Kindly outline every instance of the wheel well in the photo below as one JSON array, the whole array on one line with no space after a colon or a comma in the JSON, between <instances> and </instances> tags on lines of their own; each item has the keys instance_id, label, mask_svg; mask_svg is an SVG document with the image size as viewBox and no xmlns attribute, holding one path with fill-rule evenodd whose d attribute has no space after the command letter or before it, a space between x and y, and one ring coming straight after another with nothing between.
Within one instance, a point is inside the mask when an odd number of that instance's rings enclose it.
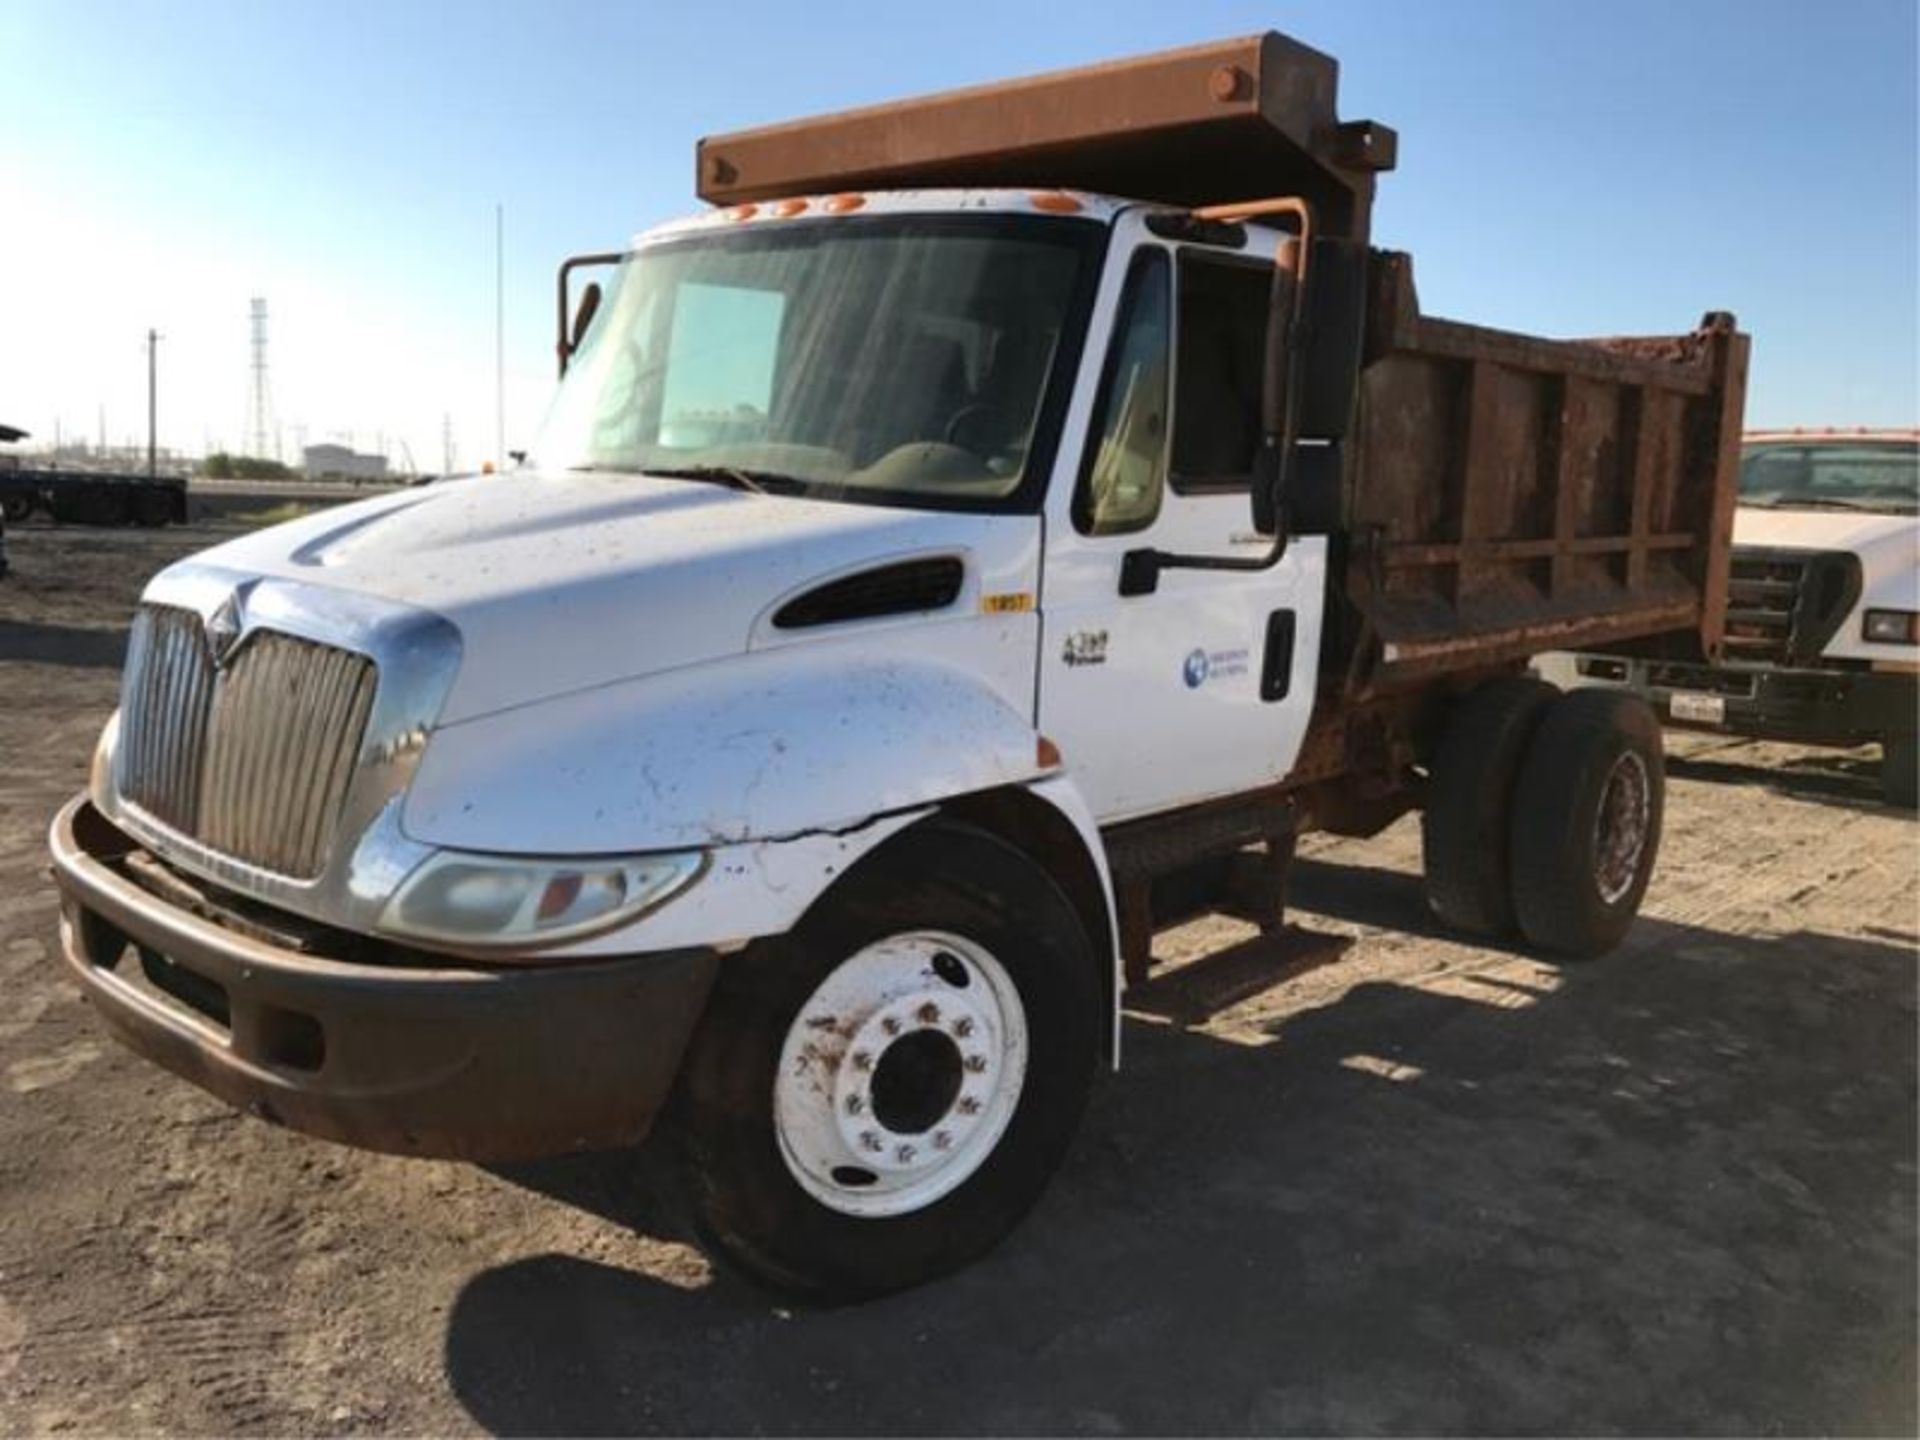
<instances>
[{"instance_id":1,"label":"wheel well","mask_svg":"<svg viewBox=\"0 0 1920 1440\"><path fill-rule=\"evenodd\" d=\"M1110 1008L1117 1000L1113 958L1115 944L1104 883L1076 827L1059 810L1023 788L1011 787L973 794L944 802L940 812L984 829L1027 855L1053 878L1074 906L1093 946L1104 997Z\"/></svg>"}]
</instances>

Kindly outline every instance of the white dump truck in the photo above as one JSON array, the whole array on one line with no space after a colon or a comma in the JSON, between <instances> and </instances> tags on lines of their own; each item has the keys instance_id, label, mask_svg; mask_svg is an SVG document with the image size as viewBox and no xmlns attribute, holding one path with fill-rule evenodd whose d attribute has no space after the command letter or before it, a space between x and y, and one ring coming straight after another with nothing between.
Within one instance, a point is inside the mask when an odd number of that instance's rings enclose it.
<instances>
[{"instance_id":1,"label":"white dump truck","mask_svg":"<svg viewBox=\"0 0 1920 1440\"><path fill-rule=\"evenodd\" d=\"M713 208L561 269L562 383L528 463L510 473L391 494L234 540L161 572L135 616L120 708L101 738L88 787L52 826L66 961L109 1027L151 1059L255 1114L333 1140L402 1153L495 1159L637 1143L665 1110L686 1142L707 1230L759 1276L815 1296L865 1296L927 1279L985 1252L1035 1201L1066 1149L1096 1074L1118 1062L1122 990L1148 980L1153 932L1199 905L1277 925L1294 837L1309 828L1364 834L1423 809L1430 895L1449 922L1577 957L1607 950L1631 924L1655 861L1663 807L1659 727L1635 697L1553 691L1524 672L1544 649L1717 654L1748 343L1723 313L1673 337L1554 342L1422 316L1407 256L1367 247L1374 180L1395 161L1392 131L1336 116L1332 60L1274 34L704 140L697 188ZM613 266L573 304L568 287L596 260Z\"/></svg>"},{"instance_id":2,"label":"white dump truck","mask_svg":"<svg viewBox=\"0 0 1920 1440\"><path fill-rule=\"evenodd\" d=\"M1882 751L1881 788L1887 802L1907 809L1920 805L1920 430L1768 430L1749 434L1743 448L1728 589L1728 613L1722 660L1717 665L1608 655L1556 657L1542 671L1564 676L1569 663L1580 684L1626 688L1644 696L1671 725L1846 748L1876 742Z\"/></svg>"}]
</instances>

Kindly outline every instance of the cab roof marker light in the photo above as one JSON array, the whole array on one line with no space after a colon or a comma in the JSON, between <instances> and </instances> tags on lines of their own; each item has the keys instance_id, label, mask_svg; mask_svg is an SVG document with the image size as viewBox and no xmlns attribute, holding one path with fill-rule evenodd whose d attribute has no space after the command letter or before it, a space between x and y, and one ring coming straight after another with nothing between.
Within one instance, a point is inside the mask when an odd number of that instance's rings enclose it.
<instances>
[{"instance_id":1,"label":"cab roof marker light","mask_svg":"<svg viewBox=\"0 0 1920 1440\"><path fill-rule=\"evenodd\" d=\"M1084 208L1082 202L1074 196L1061 191L1033 192L1028 199L1034 209L1048 213L1071 214L1081 212Z\"/></svg>"}]
</instances>

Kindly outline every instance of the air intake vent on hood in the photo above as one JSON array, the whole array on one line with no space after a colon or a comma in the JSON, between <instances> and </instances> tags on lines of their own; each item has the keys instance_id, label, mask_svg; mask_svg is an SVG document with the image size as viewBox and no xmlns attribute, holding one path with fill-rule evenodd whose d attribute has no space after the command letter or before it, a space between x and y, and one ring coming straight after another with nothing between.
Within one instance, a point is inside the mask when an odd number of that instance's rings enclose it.
<instances>
[{"instance_id":1,"label":"air intake vent on hood","mask_svg":"<svg viewBox=\"0 0 1920 1440\"><path fill-rule=\"evenodd\" d=\"M784 630L945 608L958 598L964 575L963 563L956 557L942 557L889 564L828 582L786 603L773 617L773 625Z\"/></svg>"}]
</instances>

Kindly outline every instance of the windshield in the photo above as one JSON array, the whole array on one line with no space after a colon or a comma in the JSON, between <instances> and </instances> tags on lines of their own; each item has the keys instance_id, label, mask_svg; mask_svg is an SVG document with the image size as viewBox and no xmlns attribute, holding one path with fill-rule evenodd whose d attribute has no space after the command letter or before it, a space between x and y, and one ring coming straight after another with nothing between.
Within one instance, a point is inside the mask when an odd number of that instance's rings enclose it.
<instances>
[{"instance_id":1,"label":"windshield","mask_svg":"<svg viewBox=\"0 0 1920 1440\"><path fill-rule=\"evenodd\" d=\"M625 261L564 380L535 450L537 464L551 468L683 473L773 492L967 509L1026 508L1050 454L1105 231L1087 222L1025 216L877 217L743 226L649 245Z\"/></svg>"},{"instance_id":2,"label":"windshield","mask_svg":"<svg viewBox=\"0 0 1920 1440\"><path fill-rule=\"evenodd\" d=\"M1743 447L1740 476L1740 504L1753 506L1861 509L1902 513L1920 512L1920 441L1824 439L1754 442Z\"/></svg>"}]
</instances>

